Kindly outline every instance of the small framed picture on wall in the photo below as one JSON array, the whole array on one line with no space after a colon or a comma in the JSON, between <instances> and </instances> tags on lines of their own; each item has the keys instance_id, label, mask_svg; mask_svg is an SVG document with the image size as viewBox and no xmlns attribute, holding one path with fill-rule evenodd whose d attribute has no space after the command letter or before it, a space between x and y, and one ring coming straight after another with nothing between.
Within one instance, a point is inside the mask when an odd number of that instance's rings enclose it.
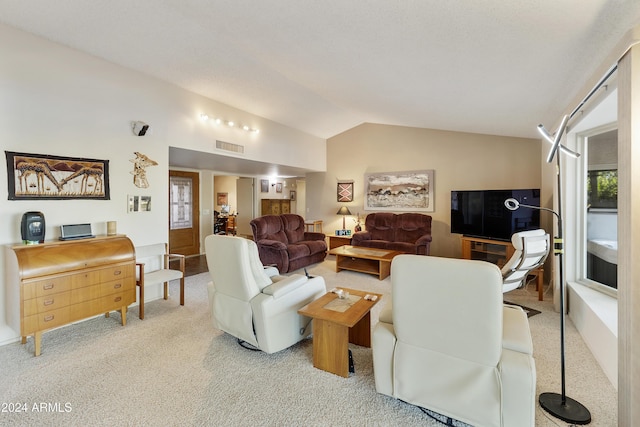
<instances>
[{"instance_id":1,"label":"small framed picture on wall","mask_svg":"<svg viewBox=\"0 0 640 427\"><path fill-rule=\"evenodd\" d=\"M295 190L291 190L290 193L290 199L291 201L295 201L296 199L296 192Z\"/></svg>"},{"instance_id":2,"label":"small framed picture on wall","mask_svg":"<svg viewBox=\"0 0 640 427\"><path fill-rule=\"evenodd\" d=\"M262 179L260 180L261 188L261 192L264 193L268 193L269 191L269 181L266 179Z\"/></svg>"},{"instance_id":3,"label":"small framed picture on wall","mask_svg":"<svg viewBox=\"0 0 640 427\"><path fill-rule=\"evenodd\" d=\"M279 183L276 183L276 192L278 193L282 193L283 188L283 184L281 182L277 182Z\"/></svg>"},{"instance_id":4,"label":"small framed picture on wall","mask_svg":"<svg viewBox=\"0 0 640 427\"><path fill-rule=\"evenodd\" d=\"M349 182L339 182L337 185L337 202L353 202L353 181Z\"/></svg>"}]
</instances>

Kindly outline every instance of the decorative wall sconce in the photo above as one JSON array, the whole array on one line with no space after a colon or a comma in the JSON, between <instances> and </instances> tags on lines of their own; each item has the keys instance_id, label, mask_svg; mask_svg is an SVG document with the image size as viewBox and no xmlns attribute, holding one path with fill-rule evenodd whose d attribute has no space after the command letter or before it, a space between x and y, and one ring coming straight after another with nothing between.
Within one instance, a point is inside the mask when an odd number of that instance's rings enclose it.
<instances>
[{"instance_id":1,"label":"decorative wall sconce","mask_svg":"<svg viewBox=\"0 0 640 427\"><path fill-rule=\"evenodd\" d=\"M215 125L225 125L229 127L235 127L242 130L246 131L246 132L258 134L260 130L256 128L253 128L245 124L243 125L239 125L235 122L230 120L225 120L221 118L216 117L212 117L204 113L200 115L201 120L206 121L204 122L211 121Z\"/></svg>"}]
</instances>

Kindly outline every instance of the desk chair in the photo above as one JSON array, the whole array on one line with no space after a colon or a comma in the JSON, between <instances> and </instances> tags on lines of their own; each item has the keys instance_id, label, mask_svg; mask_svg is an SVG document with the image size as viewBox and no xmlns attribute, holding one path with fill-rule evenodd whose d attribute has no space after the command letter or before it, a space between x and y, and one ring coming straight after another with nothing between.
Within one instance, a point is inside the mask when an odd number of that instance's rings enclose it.
<instances>
[{"instance_id":1,"label":"desk chair","mask_svg":"<svg viewBox=\"0 0 640 427\"><path fill-rule=\"evenodd\" d=\"M236 235L236 217L234 216L229 216L227 219L225 231L226 236L227 235Z\"/></svg>"}]
</instances>

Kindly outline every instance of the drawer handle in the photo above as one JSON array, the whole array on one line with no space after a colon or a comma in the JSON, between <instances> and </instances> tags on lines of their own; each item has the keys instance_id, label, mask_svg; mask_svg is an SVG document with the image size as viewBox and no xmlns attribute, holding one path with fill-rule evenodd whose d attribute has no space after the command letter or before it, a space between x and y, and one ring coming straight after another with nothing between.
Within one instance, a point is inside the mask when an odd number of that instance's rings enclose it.
<instances>
[{"instance_id":1,"label":"drawer handle","mask_svg":"<svg viewBox=\"0 0 640 427\"><path fill-rule=\"evenodd\" d=\"M43 286L43 290L50 290L54 288L55 284L51 283L52 284L46 284Z\"/></svg>"},{"instance_id":2,"label":"drawer handle","mask_svg":"<svg viewBox=\"0 0 640 427\"><path fill-rule=\"evenodd\" d=\"M120 302L122 299L123 298L119 296L115 298L114 301L115 302Z\"/></svg>"},{"instance_id":3,"label":"drawer handle","mask_svg":"<svg viewBox=\"0 0 640 427\"><path fill-rule=\"evenodd\" d=\"M50 300L45 300L44 302L44 306L48 306L54 304L54 299L48 299Z\"/></svg>"},{"instance_id":4,"label":"drawer handle","mask_svg":"<svg viewBox=\"0 0 640 427\"><path fill-rule=\"evenodd\" d=\"M44 317L44 321L47 322L51 321L53 320L55 316L53 315L48 315Z\"/></svg>"},{"instance_id":5,"label":"drawer handle","mask_svg":"<svg viewBox=\"0 0 640 427\"><path fill-rule=\"evenodd\" d=\"M114 285L114 289L118 289L122 287L122 284L120 283L118 283Z\"/></svg>"},{"instance_id":6,"label":"drawer handle","mask_svg":"<svg viewBox=\"0 0 640 427\"><path fill-rule=\"evenodd\" d=\"M120 270L115 270L114 273L115 276L117 276L121 274L123 272Z\"/></svg>"}]
</instances>

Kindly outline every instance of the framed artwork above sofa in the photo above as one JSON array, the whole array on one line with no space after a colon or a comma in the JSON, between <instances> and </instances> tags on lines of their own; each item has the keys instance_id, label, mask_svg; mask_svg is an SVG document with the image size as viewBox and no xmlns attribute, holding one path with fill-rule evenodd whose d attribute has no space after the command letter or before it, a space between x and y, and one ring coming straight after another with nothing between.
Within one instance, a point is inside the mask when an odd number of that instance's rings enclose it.
<instances>
[{"instance_id":1,"label":"framed artwork above sofa","mask_svg":"<svg viewBox=\"0 0 640 427\"><path fill-rule=\"evenodd\" d=\"M423 212L433 212L435 199L434 186L434 170L421 170L417 171L381 172L365 174L365 188L364 209L378 211L400 211Z\"/></svg>"}]
</instances>

